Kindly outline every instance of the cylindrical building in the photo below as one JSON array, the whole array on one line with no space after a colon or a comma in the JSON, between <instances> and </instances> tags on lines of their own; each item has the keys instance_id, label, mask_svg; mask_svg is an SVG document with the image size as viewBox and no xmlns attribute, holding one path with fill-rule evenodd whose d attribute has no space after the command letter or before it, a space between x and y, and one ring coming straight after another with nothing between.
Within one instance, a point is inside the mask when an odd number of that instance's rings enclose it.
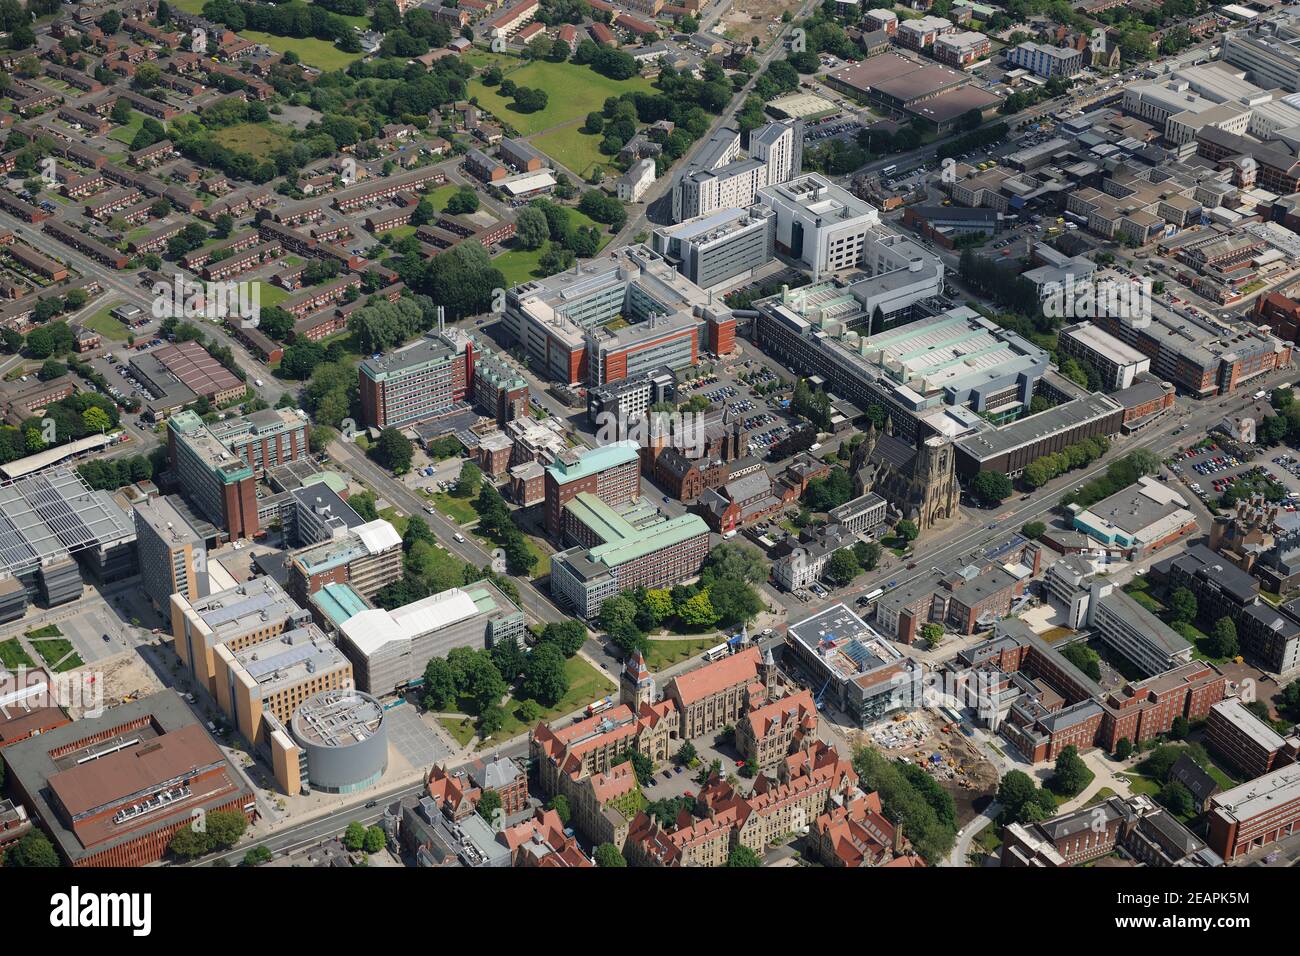
<instances>
[{"instance_id":1,"label":"cylindrical building","mask_svg":"<svg viewBox=\"0 0 1300 956\"><path fill-rule=\"evenodd\" d=\"M312 789L333 793L348 793L363 789L378 781L386 771L388 752L387 729L383 708L373 696L350 689L336 689L317 694L302 704L292 717L292 735L306 755L306 782Z\"/></svg>"}]
</instances>

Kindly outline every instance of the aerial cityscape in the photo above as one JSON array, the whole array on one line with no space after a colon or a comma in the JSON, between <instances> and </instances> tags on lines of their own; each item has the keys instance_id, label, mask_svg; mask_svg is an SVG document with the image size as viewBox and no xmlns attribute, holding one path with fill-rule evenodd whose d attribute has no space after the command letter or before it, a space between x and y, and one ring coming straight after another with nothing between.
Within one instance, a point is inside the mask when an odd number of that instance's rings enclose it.
<instances>
[{"instance_id":1,"label":"aerial cityscape","mask_svg":"<svg viewBox=\"0 0 1300 956\"><path fill-rule=\"evenodd\" d=\"M0 0L0 863L18 868L1014 868L1246 871L1300 863L1300 161L1300 9L1272 0L616 0Z\"/></svg>"}]
</instances>

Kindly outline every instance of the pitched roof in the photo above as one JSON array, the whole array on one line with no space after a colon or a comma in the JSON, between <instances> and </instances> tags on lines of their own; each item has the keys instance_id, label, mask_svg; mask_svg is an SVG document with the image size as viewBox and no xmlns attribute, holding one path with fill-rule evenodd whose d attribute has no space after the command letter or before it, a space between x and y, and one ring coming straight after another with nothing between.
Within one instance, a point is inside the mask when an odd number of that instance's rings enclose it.
<instances>
[{"instance_id":1,"label":"pitched roof","mask_svg":"<svg viewBox=\"0 0 1300 956\"><path fill-rule=\"evenodd\" d=\"M747 685L757 678L760 655L757 646L745 650L674 677L666 691L666 696L675 696L683 707L734 686Z\"/></svg>"}]
</instances>

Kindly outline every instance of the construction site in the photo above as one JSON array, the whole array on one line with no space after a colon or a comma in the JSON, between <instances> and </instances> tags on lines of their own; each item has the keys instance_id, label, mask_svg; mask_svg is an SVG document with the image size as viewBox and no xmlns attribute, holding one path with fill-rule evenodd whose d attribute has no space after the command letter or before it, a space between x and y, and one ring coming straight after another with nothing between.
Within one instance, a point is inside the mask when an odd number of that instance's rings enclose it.
<instances>
[{"instance_id":1,"label":"construction site","mask_svg":"<svg viewBox=\"0 0 1300 956\"><path fill-rule=\"evenodd\" d=\"M977 814L976 805L983 806L988 798L996 793L1000 778L998 769L963 732L961 728L936 712L922 709L895 715L857 733L855 743L873 748L890 758L902 759L921 767L952 795L956 808L959 825L963 825Z\"/></svg>"}]
</instances>

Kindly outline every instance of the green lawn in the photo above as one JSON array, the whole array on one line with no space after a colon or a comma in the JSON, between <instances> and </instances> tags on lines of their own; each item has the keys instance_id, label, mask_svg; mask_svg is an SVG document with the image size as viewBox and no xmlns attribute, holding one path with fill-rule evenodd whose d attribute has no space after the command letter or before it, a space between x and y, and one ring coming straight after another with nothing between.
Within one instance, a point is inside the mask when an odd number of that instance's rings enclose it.
<instances>
[{"instance_id":1,"label":"green lawn","mask_svg":"<svg viewBox=\"0 0 1300 956\"><path fill-rule=\"evenodd\" d=\"M280 37L254 30L244 30L239 33L250 40L264 45L277 52L287 52L291 50L297 53L302 63L319 69L326 72L344 70L355 61L363 58L363 53L351 54L342 52L332 43L311 38Z\"/></svg>"},{"instance_id":2,"label":"green lawn","mask_svg":"<svg viewBox=\"0 0 1300 956\"><path fill-rule=\"evenodd\" d=\"M614 237L608 230L608 226L597 222L575 207L568 207L569 220L575 229L580 226L594 227L600 235L598 250L603 249Z\"/></svg>"},{"instance_id":3,"label":"green lawn","mask_svg":"<svg viewBox=\"0 0 1300 956\"><path fill-rule=\"evenodd\" d=\"M598 149L604 134L589 134L582 131L580 124L572 124L537 136L530 141L532 145L583 179L587 179L596 166L610 166L615 157L606 155Z\"/></svg>"},{"instance_id":4,"label":"green lawn","mask_svg":"<svg viewBox=\"0 0 1300 956\"><path fill-rule=\"evenodd\" d=\"M437 212L443 212L450 198L465 187L458 184L451 183L446 185L435 188L427 193L426 197Z\"/></svg>"},{"instance_id":5,"label":"green lawn","mask_svg":"<svg viewBox=\"0 0 1300 956\"><path fill-rule=\"evenodd\" d=\"M649 651L645 655L647 666L653 672L703 653L717 643L716 636L685 639L649 640Z\"/></svg>"},{"instance_id":6,"label":"green lawn","mask_svg":"<svg viewBox=\"0 0 1300 956\"><path fill-rule=\"evenodd\" d=\"M109 138L129 146L141 128L145 118L143 114L132 111L128 123L116 128L109 133Z\"/></svg>"},{"instance_id":7,"label":"green lawn","mask_svg":"<svg viewBox=\"0 0 1300 956\"><path fill-rule=\"evenodd\" d=\"M269 308L280 304L291 296L290 292L276 285L258 280L258 303L260 308Z\"/></svg>"},{"instance_id":8,"label":"green lawn","mask_svg":"<svg viewBox=\"0 0 1300 956\"><path fill-rule=\"evenodd\" d=\"M0 664L9 669L24 668L34 668L37 664L22 647L19 639L16 637L0 642Z\"/></svg>"},{"instance_id":9,"label":"green lawn","mask_svg":"<svg viewBox=\"0 0 1300 956\"><path fill-rule=\"evenodd\" d=\"M458 524L463 525L477 521L479 516L472 503L472 499L456 497L446 492L434 492L429 496L436 508L449 518Z\"/></svg>"},{"instance_id":10,"label":"green lawn","mask_svg":"<svg viewBox=\"0 0 1300 956\"><path fill-rule=\"evenodd\" d=\"M33 647L46 663L50 669L56 673L74 669L83 666L84 662L75 652L72 643L62 636L60 630L53 624L28 632L27 636Z\"/></svg>"},{"instance_id":11,"label":"green lawn","mask_svg":"<svg viewBox=\"0 0 1300 956\"><path fill-rule=\"evenodd\" d=\"M565 670L569 680L569 690L555 706L541 710L539 720L545 722L566 715L603 696L615 689L614 683L580 657L576 656L566 661ZM530 729L534 724L525 724L518 714L520 701L512 697L505 704L505 721L498 731L479 743L478 749L498 744ZM476 717L448 717L438 718L443 727L464 747L475 734ZM466 705L461 704L461 711L468 712Z\"/></svg>"},{"instance_id":12,"label":"green lawn","mask_svg":"<svg viewBox=\"0 0 1300 956\"><path fill-rule=\"evenodd\" d=\"M102 310L82 323L85 327L97 332L102 336L117 341L125 341L128 336L129 331L126 325L111 315L114 305Z\"/></svg>"},{"instance_id":13,"label":"green lawn","mask_svg":"<svg viewBox=\"0 0 1300 956\"><path fill-rule=\"evenodd\" d=\"M512 126L525 136L536 134L572 120L584 118L588 112L601 110L606 98L637 90L650 92L654 89L648 80L638 77L623 81L612 80L597 73L588 67L567 62L561 63L538 61L507 71L508 77L518 86L544 89L548 95L547 108L530 114L522 113L512 108L512 101L500 96L497 87L486 87L477 77L469 82L469 95L477 98L478 104Z\"/></svg>"},{"instance_id":14,"label":"green lawn","mask_svg":"<svg viewBox=\"0 0 1300 956\"><path fill-rule=\"evenodd\" d=\"M392 241L396 242L400 240L414 235L418 227L413 225L407 224L386 231L386 234L392 237Z\"/></svg>"},{"instance_id":15,"label":"green lawn","mask_svg":"<svg viewBox=\"0 0 1300 956\"><path fill-rule=\"evenodd\" d=\"M395 530L403 537L411 519L409 516L400 515L395 508L389 507L379 511L380 517L392 524Z\"/></svg>"},{"instance_id":16,"label":"green lawn","mask_svg":"<svg viewBox=\"0 0 1300 956\"><path fill-rule=\"evenodd\" d=\"M290 139L277 125L270 122L242 123L220 129L213 133L213 139L218 143L234 151L245 153L260 161L266 159L274 152L290 143Z\"/></svg>"},{"instance_id":17,"label":"green lawn","mask_svg":"<svg viewBox=\"0 0 1300 956\"><path fill-rule=\"evenodd\" d=\"M549 244L549 240L536 250L513 249L498 255L492 262L500 270L508 286L512 287L540 276L540 259L545 253Z\"/></svg>"}]
</instances>

